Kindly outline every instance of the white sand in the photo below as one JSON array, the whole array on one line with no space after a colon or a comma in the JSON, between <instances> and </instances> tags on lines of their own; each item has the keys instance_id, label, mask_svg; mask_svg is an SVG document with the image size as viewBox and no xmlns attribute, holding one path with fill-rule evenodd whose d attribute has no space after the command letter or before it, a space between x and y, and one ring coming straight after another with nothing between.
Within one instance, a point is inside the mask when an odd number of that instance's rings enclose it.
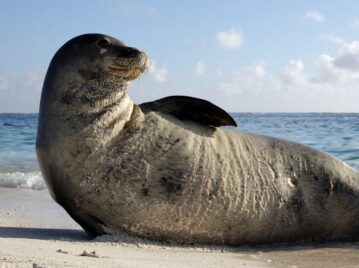
<instances>
[{"instance_id":1,"label":"white sand","mask_svg":"<svg viewBox=\"0 0 359 268\"><path fill-rule=\"evenodd\" d=\"M41 191L0 188L0 267L217 267L335 267L359 267L359 243L331 243L311 245L305 245L241 247L236 248L203 246L183 246L154 243L127 236L118 237L104 236L91 241L81 228L66 214L64 210L52 201L47 191ZM80 256L84 250L88 252L95 251L100 258Z\"/></svg>"}]
</instances>

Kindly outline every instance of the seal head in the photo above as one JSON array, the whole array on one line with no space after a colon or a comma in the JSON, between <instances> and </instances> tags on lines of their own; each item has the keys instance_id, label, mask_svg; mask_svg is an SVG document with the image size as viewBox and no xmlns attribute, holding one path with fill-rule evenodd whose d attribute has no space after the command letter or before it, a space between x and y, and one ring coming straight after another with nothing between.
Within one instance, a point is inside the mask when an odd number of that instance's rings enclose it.
<instances>
[{"instance_id":1,"label":"seal head","mask_svg":"<svg viewBox=\"0 0 359 268\"><path fill-rule=\"evenodd\" d=\"M62 46L56 54L53 61L62 66L75 64L76 69L87 79L107 75L111 73L116 76L120 77L127 81L136 79L139 75L145 71L148 66L148 59L145 53L135 48L126 46L123 42L112 37L100 34L85 34L72 39ZM78 66L80 62L83 66Z\"/></svg>"},{"instance_id":2,"label":"seal head","mask_svg":"<svg viewBox=\"0 0 359 268\"><path fill-rule=\"evenodd\" d=\"M110 94L113 94L114 101L118 92L125 89L128 82L135 79L147 69L149 64L149 60L145 53L135 48L125 46L123 42L109 36L98 34L86 34L73 38L62 46L55 55L50 64L44 83L42 100L46 99L47 103L61 102L66 105L86 106L83 109L96 106L104 99L108 99ZM88 89L84 91L84 85L89 81L101 81L108 84L111 83L114 85L106 87L106 90L99 90L102 88L95 85L88 85ZM109 92L112 88L113 92Z\"/></svg>"}]
</instances>

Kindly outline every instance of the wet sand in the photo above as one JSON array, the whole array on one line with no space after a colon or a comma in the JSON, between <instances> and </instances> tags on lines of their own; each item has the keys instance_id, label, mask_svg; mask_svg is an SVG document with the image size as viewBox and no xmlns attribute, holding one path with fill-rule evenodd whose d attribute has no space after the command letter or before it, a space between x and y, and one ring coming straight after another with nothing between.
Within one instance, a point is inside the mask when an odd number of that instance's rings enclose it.
<instances>
[{"instance_id":1,"label":"wet sand","mask_svg":"<svg viewBox=\"0 0 359 268\"><path fill-rule=\"evenodd\" d=\"M359 267L359 243L344 243L338 242L318 244L301 244L229 247L194 245L186 246L151 242L128 236L105 236L92 240L85 233L66 213L63 209L53 201L46 190L42 191L6 188L0 188L0 267L158 267L293 267ZM81 256L84 251L93 256Z\"/></svg>"}]
</instances>

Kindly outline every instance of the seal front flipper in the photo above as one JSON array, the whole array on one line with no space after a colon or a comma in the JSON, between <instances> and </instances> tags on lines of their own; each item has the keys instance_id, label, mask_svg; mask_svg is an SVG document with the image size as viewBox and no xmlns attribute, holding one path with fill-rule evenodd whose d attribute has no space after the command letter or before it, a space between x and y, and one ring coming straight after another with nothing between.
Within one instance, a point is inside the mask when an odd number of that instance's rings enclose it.
<instances>
[{"instance_id":1,"label":"seal front flipper","mask_svg":"<svg viewBox=\"0 0 359 268\"><path fill-rule=\"evenodd\" d=\"M203 124L210 126L218 127L223 126L233 126L237 127L235 120L225 111L217 106L208 101L197 98L185 96L170 96L151 102L147 102L139 105L142 111L145 113L153 111L156 111L171 115L179 119L184 120L188 120Z\"/></svg>"}]
</instances>

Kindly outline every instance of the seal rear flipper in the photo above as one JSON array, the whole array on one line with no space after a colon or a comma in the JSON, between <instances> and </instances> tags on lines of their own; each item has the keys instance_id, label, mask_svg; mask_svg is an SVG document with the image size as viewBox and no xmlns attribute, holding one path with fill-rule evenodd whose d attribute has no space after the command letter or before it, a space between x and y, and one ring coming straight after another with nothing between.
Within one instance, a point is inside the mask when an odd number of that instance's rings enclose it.
<instances>
[{"instance_id":1,"label":"seal rear flipper","mask_svg":"<svg viewBox=\"0 0 359 268\"><path fill-rule=\"evenodd\" d=\"M70 216L82 227L89 236L93 238L102 235L106 234L106 233L103 228L104 223L102 221L95 217L91 215L87 214L80 214L74 210L67 206L63 205L62 204L63 207Z\"/></svg>"},{"instance_id":2,"label":"seal rear flipper","mask_svg":"<svg viewBox=\"0 0 359 268\"><path fill-rule=\"evenodd\" d=\"M217 106L208 101L196 98L185 96L170 96L151 102L147 102L139 105L141 109L144 113L152 111L156 111L171 115L179 119L184 120L188 120L210 126L218 127L223 126L233 126L237 127L235 120L225 111Z\"/></svg>"}]
</instances>

